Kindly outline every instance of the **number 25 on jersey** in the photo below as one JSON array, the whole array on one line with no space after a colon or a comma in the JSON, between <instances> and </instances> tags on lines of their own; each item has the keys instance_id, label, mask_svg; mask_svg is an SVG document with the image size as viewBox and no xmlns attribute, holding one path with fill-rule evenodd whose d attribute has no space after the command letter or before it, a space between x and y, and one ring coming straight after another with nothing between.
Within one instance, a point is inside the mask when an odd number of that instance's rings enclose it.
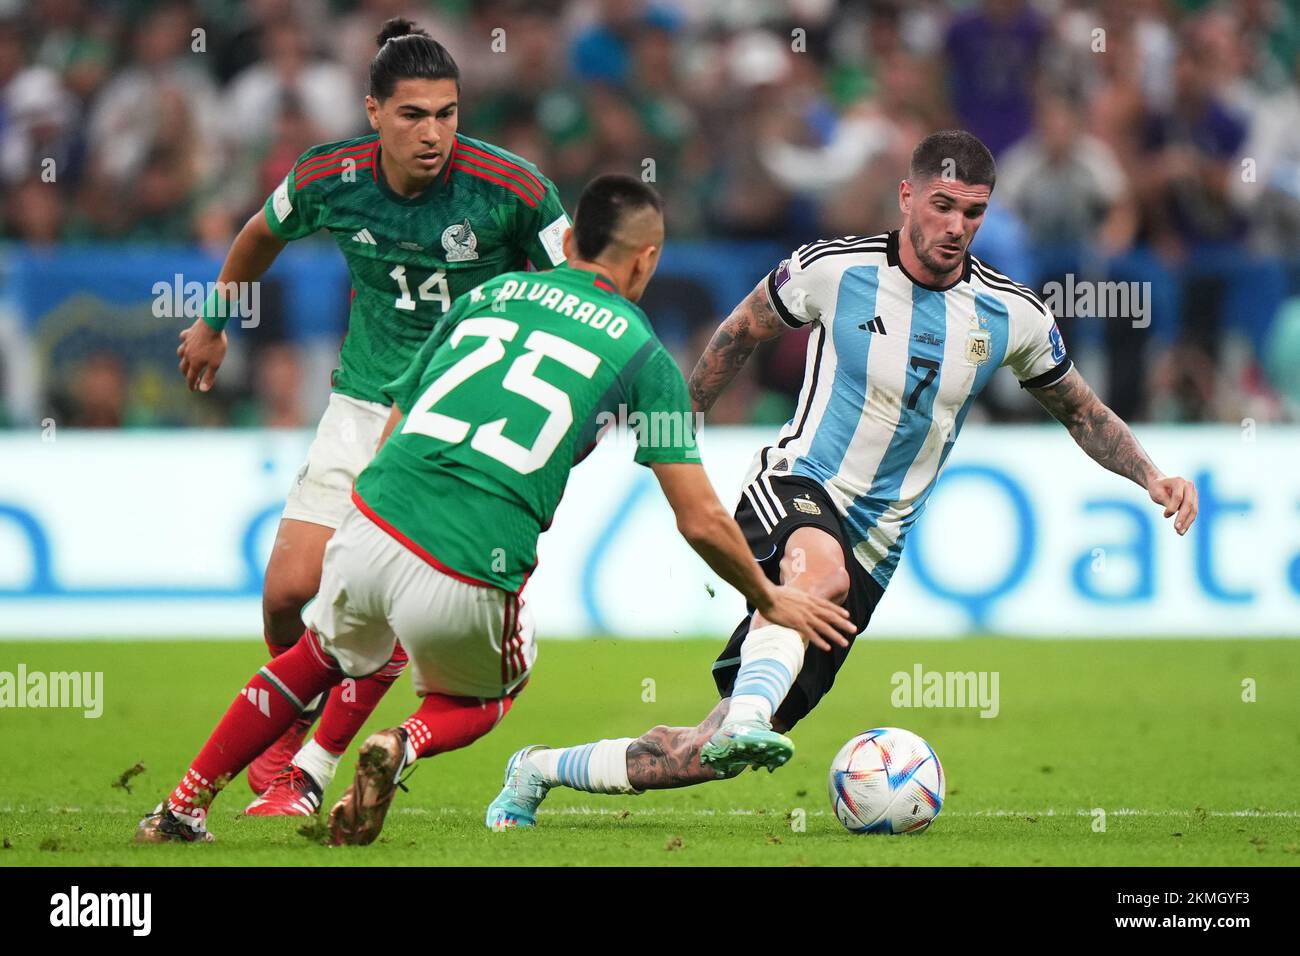
<instances>
[{"instance_id":1,"label":"number 25 on jersey","mask_svg":"<svg viewBox=\"0 0 1300 956\"><path fill-rule=\"evenodd\" d=\"M519 325L507 319L479 317L459 322L448 341L455 350L466 337L483 338L482 344L459 359L428 386L411 408L401 432L422 434L457 445L470 436L470 447L525 475L543 467L564 438L574 419L569 394L535 375L544 357L553 359L590 380L601 363L598 356L562 338L541 330L533 330L524 342L524 352L511 363L502 380L502 387L542 407L549 414L530 448L503 436L508 418L500 418L474 426L469 422L431 410L438 402L473 377L506 357L504 342L512 342L518 333Z\"/></svg>"}]
</instances>

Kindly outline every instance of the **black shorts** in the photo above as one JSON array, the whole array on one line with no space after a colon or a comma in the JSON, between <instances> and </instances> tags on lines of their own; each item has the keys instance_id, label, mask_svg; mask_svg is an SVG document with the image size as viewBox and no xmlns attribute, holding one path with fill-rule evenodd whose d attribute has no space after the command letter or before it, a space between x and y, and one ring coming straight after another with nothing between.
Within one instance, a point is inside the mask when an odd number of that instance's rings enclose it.
<instances>
[{"instance_id":1,"label":"black shorts","mask_svg":"<svg viewBox=\"0 0 1300 956\"><path fill-rule=\"evenodd\" d=\"M884 591L855 558L843 523L822 485L813 479L796 476L772 477L767 483L784 512L773 525L769 517L776 511L768 498L761 501L765 512L760 515L750 497L755 491L743 495L735 516L757 561L771 582L780 583L780 564L789 535L799 527L812 526L824 530L840 542L851 584L845 605L859 634L865 629ZM774 724L787 731L811 711L830 689L852 645L825 651L808 645L803 666L789 693L774 713ZM721 697L730 696L739 669L741 645L749 630L753 606L740 623L713 667L713 676Z\"/></svg>"}]
</instances>

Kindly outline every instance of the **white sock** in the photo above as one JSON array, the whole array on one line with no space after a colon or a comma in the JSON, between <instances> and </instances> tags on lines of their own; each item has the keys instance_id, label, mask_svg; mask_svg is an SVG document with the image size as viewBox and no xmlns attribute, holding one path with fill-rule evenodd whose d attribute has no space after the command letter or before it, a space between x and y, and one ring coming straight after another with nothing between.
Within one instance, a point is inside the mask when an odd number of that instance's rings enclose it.
<instances>
[{"instance_id":1,"label":"white sock","mask_svg":"<svg viewBox=\"0 0 1300 956\"><path fill-rule=\"evenodd\" d=\"M542 774L546 783L551 786L564 786L593 793L636 794L641 792L633 789L629 781L627 767L627 751L634 738L604 739L594 743L565 748L533 752L528 759Z\"/></svg>"},{"instance_id":2,"label":"white sock","mask_svg":"<svg viewBox=\"0 0 1300 956\"><path fill-rule=\"evenodd\" d=\"M733 686L729 709L723 726L741 722L757 721L770 725L772 714L786 697L803 663L805 646L797 631L790 628L769 624L750 631L741 645L741 665Z\"/></svg>"},{"instance_id":3,"label":"white sock","mask_svg":"<svg viewBox=\"0 0 1300 956\"><path fill-rule=\"evenodd\" d=\"M292 760L293 764L311 775L323 790L327 790L335 775L342 756L331 753L316 742L313 736L298 752Z\"/></svg>"}]
</instances>

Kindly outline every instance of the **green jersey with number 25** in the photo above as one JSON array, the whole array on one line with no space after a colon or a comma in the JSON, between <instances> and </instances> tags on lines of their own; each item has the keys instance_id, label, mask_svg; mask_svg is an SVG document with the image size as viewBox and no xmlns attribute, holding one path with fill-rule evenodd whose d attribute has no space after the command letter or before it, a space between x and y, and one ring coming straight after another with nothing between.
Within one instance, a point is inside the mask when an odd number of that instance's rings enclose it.
<instances>
[{"instance_id":1,"label":"green jersey with number 25","mask_svg":"<svg viewBox=\"0 0 1300 956\"><path fill-rule=\"evenodd\" d=\"M520 590L536 562L537 537L549 524L574 465L590 451L603 427L623 421L637 433L636 462L698 462L687 387L679 368L654 333L645 314L596 273L562 266L544 273L513 272L493 279L459 299L404 373L384 390L404 415L371 464L357 478L354 499L365 513L430 563L468 579L513 592Z\"/></svg>"},{"instance_id":2,"label":"green jersey with number 25","mask_svg":"<svg viewBox=\"0 0 1300 956\"><path fill-rule=\"evenodd\" d=\"M417 197L406 199L393 192L383 180L378 135L312 147L264 204L264 213L271 231L283 240L294 240L327 228L345 257L353 286L348 328L332 383L337 392L368 401L383 402L382 387L399 376L457 297L494 276L527 266L545 270L563 262L562 237L569 223L553 184L522 158L484 142L458 135L437 182Z\"/></svg>"}]
</instances>

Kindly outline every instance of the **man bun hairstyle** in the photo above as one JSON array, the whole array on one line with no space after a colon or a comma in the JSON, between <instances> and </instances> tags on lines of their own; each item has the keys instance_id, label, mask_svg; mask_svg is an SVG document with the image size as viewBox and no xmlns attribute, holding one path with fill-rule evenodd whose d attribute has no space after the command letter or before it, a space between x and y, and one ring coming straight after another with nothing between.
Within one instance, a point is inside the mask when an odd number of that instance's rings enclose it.
<instances>
[{"instance_id":1,"label":"man bun hairstyle","mask_svg":"<svg viewBox=\"0 0 1300 956\"><path fill-rule=\"evenodd\" d=\"M909 178L914 182L927 181L934 178L959 181L971 185L987 185L992 191L996 178L995 161L990 151L976 136L964 130L951 129L935 132L926 137L915 147L911 159Z\"/></svg>"},{"instance_id":2,"label":"man bun hairstyle","mask_svg":"<svg viewBox=\"0 0 1300 956\"><path fill-rule=\"evenodd\" d=\"M391 18L383 24L377 38L379 48L370 65L370 95L381 101L392 95L399 81L405 79L453 79L459 91L459 69L449 52L424 30L406 18Z\"/></svg>"},{"instance_id":3,"label":"man bun hairstyle","mask_svg":"<svg viewBox=\"0 0 1300 956\"><path fill-rule=\"evenodd\" d=\"M594 261L609 247L620 224L627 215L645 208L652 208L662 214L662 200L656 190L636 177L624 174L605 174L593 179L584 189L579 199L573 226L574 238L580 258L586 261Z\"/></svg>"}]
</instances>

